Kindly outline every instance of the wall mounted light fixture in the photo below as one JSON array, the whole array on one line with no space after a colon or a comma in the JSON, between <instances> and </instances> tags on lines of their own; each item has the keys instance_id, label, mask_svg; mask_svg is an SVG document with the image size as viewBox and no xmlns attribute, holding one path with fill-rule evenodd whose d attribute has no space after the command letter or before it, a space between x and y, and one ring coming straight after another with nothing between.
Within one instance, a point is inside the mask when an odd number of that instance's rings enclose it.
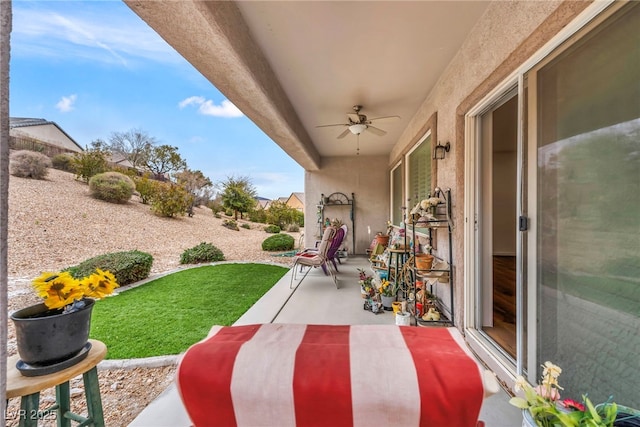
<instances>
[{"instance_id":1,"label":"wall mounted light fixture","mask_svg":"<svg viewBox=\"0 0 640 427\"><path fill-rule=\"evenodd\" d=\"M439 142L434 149L433 155L433 159L439 160L445 158L445 154L450 151L450 142L446 142L446 144L442 146Z\"/></svg>"}]
</instances>

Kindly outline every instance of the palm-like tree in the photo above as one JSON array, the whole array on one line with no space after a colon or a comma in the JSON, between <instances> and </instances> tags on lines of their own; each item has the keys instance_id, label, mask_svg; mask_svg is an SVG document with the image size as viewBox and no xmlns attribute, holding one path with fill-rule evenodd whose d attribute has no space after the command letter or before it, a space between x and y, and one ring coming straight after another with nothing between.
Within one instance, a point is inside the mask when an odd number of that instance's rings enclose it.
<instances>
[{"instance_id":1,"label":"palm-like tree","mask_svg":"<svg viewBox=\"0 0 640 427\"><path fill-rule=\"evenodd\" d=\"M12 5L11 0L0 0L0 327L0 402L6 402L7 321L8 293L7 257L8 245L8 195L9 173L9 81L10 37L12 21ZM0 421L5 425L5 411L1 412Z\"/></svg>"}]
</instances>

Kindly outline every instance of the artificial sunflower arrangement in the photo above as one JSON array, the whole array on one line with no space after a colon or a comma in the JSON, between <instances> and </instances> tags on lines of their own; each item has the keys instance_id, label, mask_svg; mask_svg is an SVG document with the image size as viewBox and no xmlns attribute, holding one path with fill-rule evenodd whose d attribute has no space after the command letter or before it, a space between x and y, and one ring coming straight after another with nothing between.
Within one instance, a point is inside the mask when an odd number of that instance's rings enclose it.
<instances>
[{"instance_id":1,"label":"artificial sunflower arrangement","mask_svg":"<svg viewBox=\"0 0 640 427\"><path fill-rule=\"evenodd\" d=\"M45 305L50 309L63 309L63 313L68 313L79 310L84 307L83 298L101 299L111 294L119 286L114 275L110 272L97 269L94 273L89 276L79 279L74 278L70 273L65 271L56 273L52 272L45 272L33 281L33 285L38 295L42 298Z\"/></svg>"},{"instance_id":2,"label":"artificial sunflower arrangement","mask_svg":"<svg viewBox=\"0 0 640 427\"><path fill-rule=\"evenodd\" d=\"M381 295L388 297L392 297L396 295L397 291L395 284L391 283L387 279L383 279L380 284L378 288L378 293Z\"/></svg>"},{"instance_id":3,"label":"artificial sunflower arrangement","mask_svg":"<svg viewBox=\"0 0 640 427\"><path fill-rule=\"evenodd\" d=\"M371 298L375 297L376 293L375 286L373 282L373 277L368 275L363 269L358 269L359 275L359 283L361 287L363 296L367 298Z\"/></svg>"},{"instance_id":4,"label":"artificial sunflower arrangement","mask_svg":"<svg viewBox=\"0 0 640 427\"><path fill-rule=\"evenodd\" d=\"M543 370L541 383L533 388L522 376L518 376L515 386L515 391L524 390L524 397L514 397L510 399L510 404L529 412L538 427L573 427L577 426L606 427L614 426L617 413L617 405L613 403L606 403L602 405L595 406L586 395L582 396L583 403L570 399L561 400L560 393L563 389L558 382L558 378L562 371L560 367L548 361L542 366Z\"/></svg>"}]
</instances>

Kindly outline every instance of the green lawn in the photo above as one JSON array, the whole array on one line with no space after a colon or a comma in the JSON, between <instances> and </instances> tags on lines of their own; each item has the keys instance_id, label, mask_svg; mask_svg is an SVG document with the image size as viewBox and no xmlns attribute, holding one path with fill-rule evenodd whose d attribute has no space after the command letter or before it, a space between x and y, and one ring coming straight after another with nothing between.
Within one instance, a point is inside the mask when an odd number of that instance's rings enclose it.
<instances>
[{"instance_id":1,"label":"green lawn","mask_svg":"<svg viewBox=\"0 0 640 427\"><path fill-rule=\"evenodd\" d=\"M204 338L213 325L231 325L241 316L289 270L283 267L261 264L223 264L189 269L168 275L138 287L97 302L93 308L90 337L104 342L108 348L107 359L124 359L176 354L183 352L192 344Z\"/></svg>"}]
</instances>

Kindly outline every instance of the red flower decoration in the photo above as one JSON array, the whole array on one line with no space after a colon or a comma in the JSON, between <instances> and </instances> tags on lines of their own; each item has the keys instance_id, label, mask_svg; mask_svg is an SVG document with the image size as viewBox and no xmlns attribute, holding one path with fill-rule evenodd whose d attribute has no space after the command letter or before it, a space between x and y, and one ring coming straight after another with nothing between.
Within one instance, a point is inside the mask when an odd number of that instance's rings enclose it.
<instances>
[{"instance_id":1,"label":"red flower decoration","mask_svg":"<svg viewBox=\"0 0 640 427\"><path fill-rule=\"evenodd\" d=\"M564 407L569 409L576 410L584 412L585 410L585 406L581 403L578 402L571 399L566 399L562 401L562 403Z\"/></svg>"}]
</instances>

